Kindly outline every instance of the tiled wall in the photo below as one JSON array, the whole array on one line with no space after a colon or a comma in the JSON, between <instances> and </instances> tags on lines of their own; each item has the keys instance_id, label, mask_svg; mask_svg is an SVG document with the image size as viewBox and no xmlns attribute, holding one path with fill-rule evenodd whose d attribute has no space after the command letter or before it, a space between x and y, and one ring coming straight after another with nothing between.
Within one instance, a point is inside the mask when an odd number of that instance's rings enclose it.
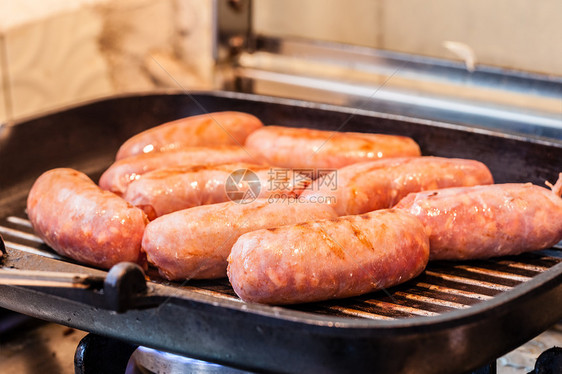
<instances>
[{"instance_id":1,"label":"tiled wall","mask_svg":"<svg viewBox=\"0 0 562 374\"><path fill-rule=\"evenodd\" d=\"M254 23L257 32L271 35L303 37L355 44L384 49L443 58L459 59L443 45L446 40L464 43L473 49L477 63L562 76L562 1L558 0L346 0L288 0L284 1L268 0L259 0L255 2Z\"/></svg>"},{"instance_id":2,"label":"tiled wall","mask_svg":"<svg viewBox=\"0 0 562 374\"><path fill-rule=\"evenodd\" d=\"M7 72L6 76L9 92L5 93L11 95L11 111L15 117L27 116L38 110L46 110L54 100L62 105L78 100L83 100L112 93L108 74L108 67L103 58L97 51L96 39L102 28L101 20L93 12L83 9L71 12L53 15L39 22L34 22L9 29L4 33Z\"/></svg>"},{"instance_id":3,"label":"tiled wall","mask_svg":"<svg viewBox=\"0 0 562 374\"><path fill-rule=\"evenodd\" d=\"M210 87L212 66L211 43L211 0L50 0L43 2L32 0L21 0L17 2L0 4L0 53L4 54L4 63L0 64L5 82L0 87L0 122L19 119L46 111L102 97L129 92L148 91L158 88L171 88L202 89ZM48 8L40 11L41 6Z\"/></svg>"}]
</instances>

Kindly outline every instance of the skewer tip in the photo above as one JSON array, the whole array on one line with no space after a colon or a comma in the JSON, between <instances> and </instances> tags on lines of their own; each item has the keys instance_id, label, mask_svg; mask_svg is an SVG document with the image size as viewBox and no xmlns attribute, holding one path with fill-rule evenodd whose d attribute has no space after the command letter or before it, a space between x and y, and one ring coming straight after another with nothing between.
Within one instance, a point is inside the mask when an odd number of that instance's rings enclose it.
<instances>
[{"instance_id":1,"label":"skewer tip","mask_svg":"<svg viewBox=\"0 0 562 374\"><path fill-rule=\"evenodd\" d=\"M556 196L562 197L562 172L558 174L558 179L554 185L548 181L545 181L545 183L552 191Z\"/></svg>"}]
</instances>

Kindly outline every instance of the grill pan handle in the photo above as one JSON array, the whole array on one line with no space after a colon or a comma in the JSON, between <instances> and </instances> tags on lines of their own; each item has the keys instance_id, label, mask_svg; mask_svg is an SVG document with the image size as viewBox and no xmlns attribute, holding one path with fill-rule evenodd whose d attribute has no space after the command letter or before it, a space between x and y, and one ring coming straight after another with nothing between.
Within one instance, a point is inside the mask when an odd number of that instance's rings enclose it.
<instances>
[{"instance_id":1,"label":"grill pan handle","mask_svg":"<svg viewBox=\"0 0 562 374\"><path fill-rule=\"evenodd\" d=\"M113 266L106 276L102 276L78 273L73 273L50 271L25 270L6 268L0 268L0 285L27 287L43 292L70 299L87 303L93 306L111 310L121 313L131 309L144 308L157 305L157 298L149 297L144 271L135 263L123 262ZM5 254L4 244L0 236L0 251Z\"/></svg>"},{"instance_id":2,"label":"grill pan handle","mask_svg":"<svg viewBox=\"0 0 562 374\"><path fill-rule=\"evenodd\" d=\"M137 264L126 262L122 262L112 267L105 278L104 285L104 291L106 303L110 309L121 313L134 306L137 299L141 300L147 291L147 286L144 272Z\"/></svg>"}]
</instances>

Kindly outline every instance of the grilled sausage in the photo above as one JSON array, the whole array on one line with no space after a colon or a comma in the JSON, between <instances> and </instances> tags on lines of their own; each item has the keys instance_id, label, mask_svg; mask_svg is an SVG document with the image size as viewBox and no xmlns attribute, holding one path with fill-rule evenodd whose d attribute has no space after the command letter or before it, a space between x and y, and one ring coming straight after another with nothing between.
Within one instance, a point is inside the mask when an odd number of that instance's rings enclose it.
<instances>
[{"instance_id":1,"label":"grilled sausage","mask_svg":"<svg viewBox=\"0 0 562 374\"><path fill-rule=\"evenodd\" d=\"M297 197L310 182L310 179L288 169L273 169L268 166L240 163L229 164L170 168L156 170L145 174L138 180L131 182L124 195L124 199L134 205L144 210L151 220L155 218L172 212L197 206L224 202L234 200L250 201L258 197L265 198L272 197Z\"/></svg>"},{"instance_id":2,"label":"grilled sausage","mask_svg":"<svg viewBox=\"0 0 562 374\"><path fill-rule=\"evenodd\" d=\"M360 214L379 209L390 208L409 193L432 189L461 186L470 186L493 183L493 178L488 168L478 161L461 159L453 159L434 157L411 157L386 159L351 165L319 178L301 194L302 198L310 201L331 204L339 215Z\"/></svg>"},{"instance_id":3,"label":"grilled sausage","mask_svg":"<svg viewBox=\"0 0 562 374\"><path fill-rule=\"evenodd\" d=\"M242 235L234 245L228 260L228 277L235 291L243 300L271 304L291 304L354 296L402 283L420 274L428 263L429 243L421 222L410 214L398 210L390 209L377 211L362 215L342 217L330 220L313 221L271 229L258 230Z\"/></svg>"},{"instance_id":4,"label":"grilled sausage","mask_svg":"<svg viewBox=\"0 0 562 374\"><path fill-rule=\"evenodd\" d=\"M273 126L267 126L252 133L246 140L245 145L249 152L262 157L265 163L276 166L292 168L338 168L355 163L375 160L381 158L407 156L420 156L419 146L410 138L401 136L346 132L337 132L307 129L303 128L292 128Z\"/></svg>"},{"instance_id":5,"label":"grilled sausage","mask_svg":"<svg viewBox=\"0 0 562 374\"><path fill-rule=\"evenodd\" d=\"M287 203L279 201L270 203L265 199L259 199L250 203L242 204L231 202L196 207L175 212L158 218L148 224L143 238L142 249L147 255L148 261L157 267L161 275L170 280L219 278L226 277L227 258L233 245L241 234L259 229L276 227L308 220L335 218L336 214L329 206L318 204Z\"/></svg>"},{"instance_id":6,"label":"grilled sausage","mask_svg":"<svg viewBox=\"0 0 562 374\"><path fill-rule=\"evenodd\" d=\"M120 148L116 156L117 160L138 154L175 149L190 146L243 145L247 137L250 133L263 126L260 120L254 116L246 113L236 112L217 112L188 117L160 125L140 133L127 140Z\"/></svg>"},{"instance_id":7,"label":"grilled sausage","mask_svg":"<svg viewBox=\"0 0 562 374\"><path fill-rule=\"evenodd\" d=\"M166 152L153 152L146 154L140 154L116 161L103 173L100 179L99 184L101 188L115 193L121 196L132 181L137 179L143 174L156 169L178 166L185 166L208 165L238 162L252 162L253 158L241 146L217 146L213 147L188 147Z\"/></svg>"},{"instance_id":8,"label":"grilled sausage","mask_svg":"<svg viewBox=\"0 0 562 374\"><path fill-rule=\"evenodd\" d=\"M453 188L410 194L398 203L395 207L412 213L422 221L430 238L430 260L449 260L482 259L498 256L513 255L528 251L538 250L550 247L562 240L562 201L560 197L562 186L562 173L558 188L553 191L531 184L505 184L459 188Z\"/></svg>"},{"instance_id":9,"label":"grilled sausage","mask_svg":"<svg viewBox=\"0 0 562 374\"><path fill-rule=\"evenodd\" d=\"M137 262L142 264L146 261L140 251L143 233L148 220L141 210L130 205L113 193L102 190L84 174L76 170L61 168L47 171L36 180L28 196L27 205L27 213L35 231L44 241L58 253L84 263L107 269L121 261Z\"/></svg>"}]
</instances>

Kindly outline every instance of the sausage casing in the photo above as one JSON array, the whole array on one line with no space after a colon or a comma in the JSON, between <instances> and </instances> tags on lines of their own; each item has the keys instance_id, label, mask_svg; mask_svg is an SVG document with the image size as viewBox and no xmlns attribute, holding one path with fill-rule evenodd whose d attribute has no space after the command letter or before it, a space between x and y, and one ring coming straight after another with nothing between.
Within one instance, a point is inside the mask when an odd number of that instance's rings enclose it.
<instances>
[{"instance_id":1,"label":"sausage casing","mask_svg":"<svg viewBox=\"0 0 562 374\"><path fill-rule=\"evenodd\" d=\"M432 189L451 187L480 185L493 183L493 179L489 170L483 163L473 160L432 157L411 157L386 159L350 165L319 178L301 194L302 198L314 202L319 202L331 204L339 215L360 214L379 209L390 208L409 193Z\"/></svg>"},{"instance_id":2,"label":"sausage casing","mask_svg":"<svg viewBox=\"0 0 562 374\"><path fill-rule=\"evenodd\" d=\"M141 210L132 206L114 194L101 189L83 173L71 169L61 168L47 171L38 178L29 193L27 203L27 213L35 231L44 241L58 253L84 263L107 269L121 261L144 263L144 257L140 251L143 233L148 220Z\"/></svg>"},{"instance_id":3,"label":"sausage casing","mask_svg":"<svg viewBox=\"0 0 562 374\"><path fill-rule=\"evenodd\" d=\"M140 154L116 161L103 173L100 179L99 184L101 188L115 193L121 196L125 191L131 182L138 179L141 175L157 169L178 166L189 167L187 166L206 165L239 162L252 162L254 159L241 146L216 146L214 147L188 147L170 151L162 152L153 152L146 154Z\"/></svg>"},{"instance_id":4,"label":"sausage casing","mask_svg":"<svg viewBox=\"0 0 562 374\"><path fill-rule=\"evenodd\" d=\"M390 209L377 211L362 215L340 217L332 220L314 221L271 229L258 230L240 236L234 245L228 260L228 277L235 291L243 300L271 304L291 304L354 296L402 283L420 274L428 263L429 243L422 224L416 217L398 210Z\"/></svg>"},{"instance_id":5,"label":"sausage casing","mask_svg":"<svg viewBox=\"0 0 562 374\"><path fill-rule=\"evenodd\" d=\"M226 276L227 258L233 245L241 234L259 229L276 227L308 220L336 218L336 214L329 206L318 204L275 202L270 203L265 199L259 199L250 203L244 204L228 202L191 208L168 214L158 218L148 224L143 238L142 249L147 255L148 261L157 267L161 275L170 280L222 278Z\"/></svg>"},{"instance_id":6,"label":"sausage casing","mask_svg":"<svg viewBox=\"0 0 562 374\"><path fill-rule=\"evenodd\" d=\"M268 166L240 163L209 165L160 169L145 174L140 178L129 185L123 199L144 210L151 220L157 217L176 211L202 205L212 204L236 200L250 201L256 198L281 197L297 197L310 182L310 179L291 170L287 169L272 168ZM229 187L236 187L235 191L229 191Z\"/></svg>"},{"instance_id":7,"label":"sausage casing","mask_svg":"<svg viewBox=\"0 0 562 374\"><path fill-rule=\"evenodd\" d=\"M499 256L519 254L523 252L548 248L562 240L562 199L548 189L529 184L500 184L496 185L454 188L422 192L408 195L397 204L396 208L403 209L417 216L423 223L430 238L430 260L448 260L481 259Z\"/></svg>"},{"instance_id":8,"label":"sausage casing","mask_svg":"<svg viewBox=\"0 0 562 374\"><path fill-rule=\"evenodd\" d=\"M337 132L299 128L293 128L274 126L267 126L252 133L246 140L246 147L248 151L262 158L264 163L281 167L296 168L338 168L355 163L370 161L382 158L408 156L420 156L420 149L416 142L410 138L402 136L347 132Z\"/></svg>"},{"instance_id":9,"label":"sausage casing","mask_svg":"<svg viewBox=\"0 0 562 374\"><path fill-rule=\"evenodd\" d=\"M190 146L243 145L247 137L250 133L263 126L260 120L254 116L246 113L236 112L215 112L180 119L157 126L142 132L132 137L122 144L116 155L117 160L138 154L170 150Z\"/></svg>"}]
</instances>

